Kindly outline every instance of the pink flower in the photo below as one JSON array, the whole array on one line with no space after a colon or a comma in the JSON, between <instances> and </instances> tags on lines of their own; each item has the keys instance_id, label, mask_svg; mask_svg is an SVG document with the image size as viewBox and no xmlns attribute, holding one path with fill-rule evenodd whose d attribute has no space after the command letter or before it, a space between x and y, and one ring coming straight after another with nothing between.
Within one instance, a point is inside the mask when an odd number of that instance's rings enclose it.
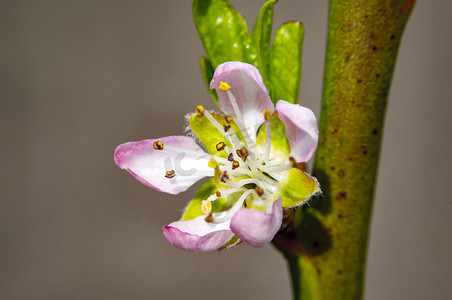
<instances>
[{"instance_id":1,"label":"pink flower","mask_svg":"<svg viewBox=\"0 0 452 300\"><path fill-rule=\"evenodd\" d=\"M159 191L175 194L185 191L197 181L206 177L213 177L204 184L186 209L181 219L164 227L164 235L171 244L184 250L204 252L231 246L243 241L254 247L262 247L271 241L281 226L282 218L282 208L297 206L307 202L311 196L319 192L318 181L296 167L297 163L309 161L315 150L319 139L316 119L312 111L307 108L281 100L274 106L269 97L261 76L254 66L239 62L227 62L218 66L210 86L216 90L223 115L208 112L202 106L198 106L196 112L189 115L189 126L196 138L184 136L171 136L122 144L115 150L115 162L121 168L126 170L141 182ZM205 149L198 145L194 138L199 139Z\"/></svg>"}]
</instances>

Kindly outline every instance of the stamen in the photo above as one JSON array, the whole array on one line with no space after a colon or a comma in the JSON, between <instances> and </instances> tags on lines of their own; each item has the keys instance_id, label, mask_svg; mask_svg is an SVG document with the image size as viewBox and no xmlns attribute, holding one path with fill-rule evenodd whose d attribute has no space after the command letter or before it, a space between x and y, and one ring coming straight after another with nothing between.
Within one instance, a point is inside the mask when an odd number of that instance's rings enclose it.
<instances>
[{"instance_id":1,"label":"stamen","mask_svg":"<svg viewBox=\"0 0 452 300\"><path fill-rule=\"evenodd\" d=\"M289 156L289 160L292 166L296 168L297 167L297 163L295 159L296 158L290 157Z\"/></svg>"},{"instance_id":2,"label":"stamen","mask_svg":"<svg viewBox=\"0 0 452 300\"><path fill-rule=\"evenodd\" d=\"M234 216L236 212L242 208L244 202L248 196L252 193L257 193L253 190L252 189L245 191L232 207L222 216L216 219L215 222L215 223L219 223L224 222L229 220Z\"/></svg>"},{"instance_id":3,"label":"stamen","mask_svg":"<svg viewBox=\"0 0 452 300\"><path fill-rule=\"evenodd\" d=\"M158 141L157 141L153 143L153 146L155 150L163 150L163 148L164 146L162 142Z\"/></svg>"},{"instance_id":4,"label":"stamen","mask_svg":"<svg viewBox=\"0 0 452 300\"><path fill-rule=\"evenodd\" d=\"M234 161L233 154L234 153L230 153L228 156L227 160L230 161Z\"/></svg>"},{"instance_id":5,"label":"stamen","mask_svg":"<svg viewBox=\"0 0 452 300\"><path fill-rule=\"evenodd\" d=\"M225 118L226 122L230 124L231 123L235 120L234 119L232 116L226 116Z\"/></svg>"},{"instance_id":6,"label":"stamen","mask_svg":"<svg viewBox=\"0 0 452 300\"><path fill-rule=\"evenodd\" d=\"M241 157L243 161L244 162L245 162L248 156L248 152L246 148L244 147L243 146L240 150L240 154L239 157Z\"/></svg>"},{"instance_id":7,"label":"stamen","mask_svg":"<svg viewBox=\"0 0 452 300\"><path fill-rule=\"evenodd\" d=\"M229 174L228 176L227 171L225 171L225 173L224 171L222 175L221 173L221 178L220 178L222 182L227 183L229 180Z\"/></svg>"},{"instance_id":8,"label":"stamen","mask_svg":"<svg viewBox=\"0 0 452 300\"><path fill-rule=\"evenodd\" d=\"M234 160L232 164L232 168L233 170L239 167L240 166L239 162Z\"/></svg>"},{"instance_id":9,"label":"stamen","mask_svg":"<svg viewBox=\"0 0 452 300\"><path fill-rule=\"evenodd\" d=\"M169 179L171 179L175 177L175 175L176 175L174 170L169 170L171 171L166 171L166 173L165 177Z\"/></svg>"},{"instance_id":10,"label":"stamen","mask_svg":"<svg viewBox=\"0 0 452 300\"><path fill-rule=\"evenodd\" d=\"M210 213L206 216L205 221L208 223L213 223L214 221L214 219L212 213Z\"/></svg>"},{"instance_id":11,"label":"stamen","mask_svg":"<svg viewBox=\"0 0 452 300\"><path fill-rule=\"evenodd\" d=\"M216 144L216 150L218 151L222 151L226 146L227 145L223 142L218 142L220 143Z\"/></svg>"},{"instance_id":12,"label":"stamen","mask_svg":"<svg viewBox=\"0 0 452 300\"><path fill-rule=\"evenodd\" d=\"M221 197L221 192L217 190L216 193L215 193L218 198Z\"/></svg>"},{"instance_id":13,"label":"stamen","mask_svg":"<svg viewBox=\"0 0 452 300\"><path fill-rule=\"evenodd\" d=\"M211 213L212 205L210 201L208 200L203 200L201 205L201 209L203 213L207 215L207 214Z\"/></svg>"},{"instance_id":14,"label":"stamen","mask_svg":"<svg viewBox=\"0 0 452 300\"><path fill-rule=\"evenodd\" d=\"M265 109L267 110L264 110L264 117L266 121L269 121L271 117L271 111L269 109Z\"/></svg>"},{"instance_id":15,"label":"stamen","mask_svg":"<svg viewBox=\"0 0 452 300\"><path fill-rule=\"evenodd\" d=\"M231 87L230 86L227 82L220 81L219 88L221 91L226 92L229 90L230 90Z\"/></svg>"},{"instance_id":16,"label":"stamen","mask_svg":"<svg viewBox=\"0 0 452 300\"><path fill-rule=\"evenodd\" d=\"M204 107L200 105L199 104L196 108L196 116L198 117L202 117L204 115L204 111L205 111Z\"/></svg>"},{"instance_id":17,"label":"stamen","mask_svg":"<svg viewBox=\"0 0 452 300\"><path fill-rule=\"evenodd\" d=\"M256 185L254 189L255 189L255 190L259 196L263 196L262 195L264 191L262 188Z\"/></svg>"},{"instance_id":18,"label":"stamen","mask_svg":"<svg viewBox=\"0 0 452 300\"><path fill-rule=\"evenodd\" d=\"M224 127L224 131L227 132L228 132L228 130L232 127L230 125L226 125L225 123Z\"/></svg>"}]
</instances>

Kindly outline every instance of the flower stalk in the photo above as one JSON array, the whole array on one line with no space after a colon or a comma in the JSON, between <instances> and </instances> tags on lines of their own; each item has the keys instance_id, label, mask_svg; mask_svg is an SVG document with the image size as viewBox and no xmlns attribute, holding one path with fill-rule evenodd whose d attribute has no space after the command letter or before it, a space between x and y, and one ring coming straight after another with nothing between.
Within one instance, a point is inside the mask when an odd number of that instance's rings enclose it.
<instances>
[{"instance_id":1,"label":"flower stalk","mask_svg":"<svg viewBox=\"0 0 452 300\"><path fill-rule=\"evenodd\" d=\"M414 0L360 0L354 1L330 0L328 36L323 97L320 124L320 139L315 161L314 172L320 183L324 195L310 201L311 205L297 211L291 217L287 229L276 236L273 243L286 255L291 273L295 299L312 300L341 299L362 299L367 244L371 212L376 179L386 103L399 45L404 28L414 4Z\"/></svg>"}]
</instances>

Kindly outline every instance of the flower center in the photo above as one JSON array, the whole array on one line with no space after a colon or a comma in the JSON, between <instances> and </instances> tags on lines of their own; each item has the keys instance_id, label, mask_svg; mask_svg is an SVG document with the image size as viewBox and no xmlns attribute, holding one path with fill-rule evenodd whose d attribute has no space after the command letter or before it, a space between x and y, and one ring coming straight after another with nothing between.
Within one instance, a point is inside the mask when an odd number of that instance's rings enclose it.
<instances>
[{"instance_id":1,"label":"flower center","mask_svg":"<svg viewBox=\"0 0 452 300\"><path fill-rule=\"evenodd\" d=\"M280 173L292 167L292 163L286 158L281 158L272 153L271 126L270 127L271 113L270 109L263 111L265 122L266 139L263 145L256 145L257 132L249 132L245 125L245 121L237 103L227 83L221 81L219 89L227 94L235 113L235 119L230 116L225 116L225 124L221 125L208 111L201 109L203 113L216 129L222 134L232 147L228 147L222 140L216 144L216 150L220 152L225 151L227 155L227 160L220 157L211 158L209 165L215 172L215 182L219 190L202 202L202 210L207 216L205 221L218 223L225 222L231 219L237 211L243 207L255 208L270 213L274 200L278 197ZM211 201L234 194L237 199L226 213L213 219L211 211ZM237 134L230 125L233 120L244 140L239 139Z\"/></svg>"}]
</instances>

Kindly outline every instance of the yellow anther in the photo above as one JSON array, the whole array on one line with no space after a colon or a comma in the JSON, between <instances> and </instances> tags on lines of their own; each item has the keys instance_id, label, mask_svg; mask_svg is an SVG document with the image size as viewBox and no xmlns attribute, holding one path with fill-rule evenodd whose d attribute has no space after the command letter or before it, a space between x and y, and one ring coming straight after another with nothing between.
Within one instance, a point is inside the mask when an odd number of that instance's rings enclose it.
<instances>
[{"instance_id":1,"label":"yellow anther","mask_svg":"<svg viewBox=\"0 0 452 300\"><path fill-rule=\"evenodd\" d=\"M196 116L201 117L204 115L204 111L205 111L204 107L202 105L198 105L196 108Z\"/></svg>"},{"instance_id":2,"label":"yellow anther","mask_svg":"<svg viewBox=\"0 0 452 300\"><path fill-rule=\"evenodd\" d=\"M158 141L157 141L153 143L153 148L156 150L163 150L164 145L163 144L162 142Z\"/></svg>"},{"instance_id":3,"label":"yellow anther","mask_svg":"<svg viewBox=\"0 0 452 300\"><path fill-rule=\"evenodd\" d=\"M231 123L235 120L234 119L232 116L226 116L225 118L226 122L230 124Z\"/></svg>"},{"instance_id":4,"label":"yellow anther","mask_svg":"<svg viewBox=\"0 0 452 300\"><path fill-rule=\"evenodd\" d=\"M226 145L224 142L218 142L220 143L216 144L216 150L219 151L223 151L221 150L225 149Z\"/></svg>"},{"instance_id":5,"label":"yellow anther","mask_svg":"<svg viewBox=\"0 0 452 300\"><path fill-rule=\"evenodd\" d=\"M166 171L166 173L165 177L169 179L176 177L174 176L176 175L174 170L169 170L171 171Z\"/></svg>"},{"instance_id":6,"label":"yellow anther","mask_svg":"<svg viewBox=\"0 0 452 300\"><path fill-rule=\"evenodd\" d=\"M234 160L232 164L232 168L233 170L239 167L239 162Z\"/></svg>"},{"instance_id":7,"label":"yellow anther","mask_svg":"<svg viewBox=\"0 0 452 300\"><path fill-rule=\"evenodd\" d=\"M216 193L216 195L218 198L221 197L221 192L217 190Z\"/></svg>"},{"instance_id":8,"label":"yellow anther","mask_svg":"<svg viewBox=\"0 0 452 300\"><path fill-rule=\"evenodd\" d=\"M268 120L266 121L270 120L271 116L271 112L268 108L267 110L264 110L264 116L265 120Z\"/></svg>"},{"instance_id":9,"label":"yellow anther","mask_svg":"<svg viewBox=\"0 0 452 300\"><path fill-rule=\"evenodd\" d=\"M255 190L258 194L260 197L262 195L264 191L263 190L262 188L256 185L254 189L255 189Z\"/></svg>"},{"instance_id":10,"label":"yellow anther","mask_svg":"<svg viewBox=\"0 0 452 300\"><path fill-rule=\"evenodd\" d=\"M226 92L231 88L229 84L226 82L220 81L219 88L222 91Z\"/></svg>"},{"instance_id":11,"label":"yellow anther","mask_svg":"<svg viewBox=\"0 0 452 300\"><path fill-rule=\"evenodd\" d=\"M211 212L212 206L211 201L207 200L203 200L201 205L201 209L203 213L207 215L208 214Z\"/></svg>"}]
</instances>

